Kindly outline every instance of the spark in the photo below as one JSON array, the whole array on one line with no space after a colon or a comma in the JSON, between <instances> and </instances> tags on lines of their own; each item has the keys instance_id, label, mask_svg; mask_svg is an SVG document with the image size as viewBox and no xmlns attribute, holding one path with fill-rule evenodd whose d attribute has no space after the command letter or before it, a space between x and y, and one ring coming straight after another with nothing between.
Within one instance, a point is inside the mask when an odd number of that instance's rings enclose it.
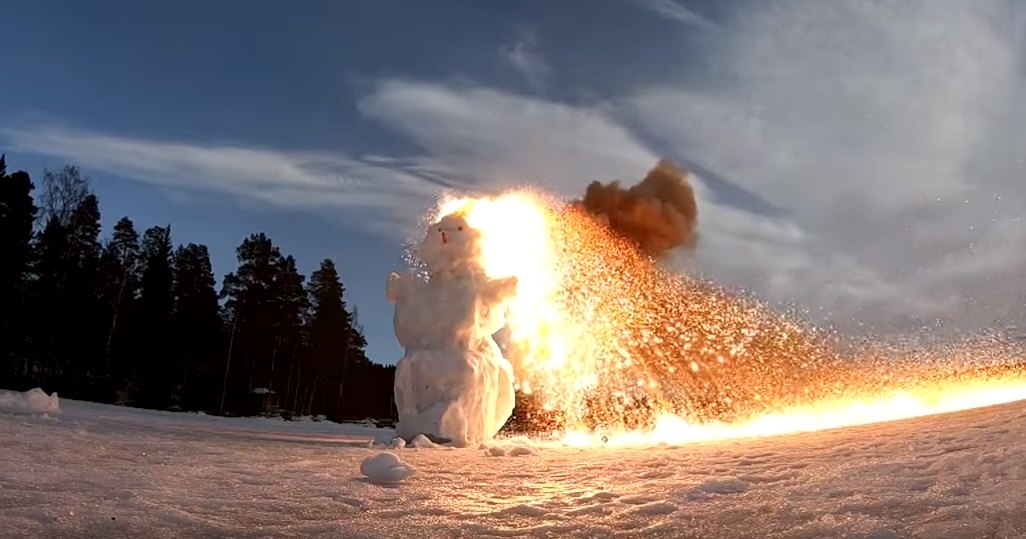
<instances>
[{"instance_id":1,"label":"spark","mask_svg":"<svg viewBox=\"0 0 1026 539\"><path fill-rule=\"evenodd\" d=\"M935 349L864 348L842 352L835 336L783 315L755 300L667 270L578 206L535 191L521 189L493 197L442 199L433 217L459 212L482 234L481 265L491 277L517 276L518 293L508 306L506 355L514 365L517 389L537 403L534 420L571 445L620 445L689 442L812 431L942 413L1026 398L1026 373L1016 366L1017 355L999 342L976 342Z\"/></svg>"}]
</instances>

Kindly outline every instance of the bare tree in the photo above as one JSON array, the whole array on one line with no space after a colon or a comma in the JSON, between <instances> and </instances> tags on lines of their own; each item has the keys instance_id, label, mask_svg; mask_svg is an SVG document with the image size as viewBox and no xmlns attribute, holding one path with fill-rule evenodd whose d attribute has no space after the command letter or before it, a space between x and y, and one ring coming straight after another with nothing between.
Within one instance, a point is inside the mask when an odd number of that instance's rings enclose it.
<instances>
[{"instance_id":1,"label":"bare tree","mask_svg":"<svg viewBox=\"0 0 1026 539\"><path fill-rule=\"evenodd\" d=\"M55 217L59 223L65 227L69 225L72 213L90 193L90 178L82 176L78 165L67 165L58 171L44 169L43 176L43 192L41 198L42 211L39 215L43 222Z\"/></svg>"}]
</instances>

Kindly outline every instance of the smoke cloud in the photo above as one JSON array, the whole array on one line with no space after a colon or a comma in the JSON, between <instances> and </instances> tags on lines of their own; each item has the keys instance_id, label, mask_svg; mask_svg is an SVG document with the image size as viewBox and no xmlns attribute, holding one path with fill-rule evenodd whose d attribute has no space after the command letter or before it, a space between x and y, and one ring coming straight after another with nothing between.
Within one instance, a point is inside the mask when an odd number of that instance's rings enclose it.
<instances>
[{"instance_id":1,"label":"smoke cloud","mask_svg":"<svg viewBox=\"0 0 1026 539\"><path fill-rule=\"evenodd\" d=\"M584 208L601 219L622 236L634 242L646 253L657 257L676 247L693 248L697 240L697 204L693 188L688 178L690 173L667 160L660 160L638 184L626 189L616 181L606 184L596 181L588 185L584 198L581 202Z\"/></svg>"}]
</instances>

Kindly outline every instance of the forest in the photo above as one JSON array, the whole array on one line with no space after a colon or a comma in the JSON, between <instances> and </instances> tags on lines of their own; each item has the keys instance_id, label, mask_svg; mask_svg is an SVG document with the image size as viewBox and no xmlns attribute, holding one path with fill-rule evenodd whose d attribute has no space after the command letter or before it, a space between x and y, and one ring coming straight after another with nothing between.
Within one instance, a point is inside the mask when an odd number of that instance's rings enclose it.
<instances>
[{"instance_id":1,"label":"forest","mask_svg":"<svg viewBox=\"0 0 1026 539\"><path fill-rule=\"evenodd\" d=\"M365 356L366 342L354 311L348 307L338 267L328 258L308 278L297 270L296 261L263 233L251 233L236 249L238 266L218 283L211 266L209 249L200 243L174 244L171 224L154 225L140 232L128 216L121 217L109 232L102 230L99 200L88 179L75 164L43 172L38 188L27 171L8 172L5 156L0 156L0 388L19 390L38 387L66 398L167 410L199 411L220 415L324 416L330 420L367 419L390 420L396 417L392 397L394 367L375 364Z\"/></svg>"}]
</instances>

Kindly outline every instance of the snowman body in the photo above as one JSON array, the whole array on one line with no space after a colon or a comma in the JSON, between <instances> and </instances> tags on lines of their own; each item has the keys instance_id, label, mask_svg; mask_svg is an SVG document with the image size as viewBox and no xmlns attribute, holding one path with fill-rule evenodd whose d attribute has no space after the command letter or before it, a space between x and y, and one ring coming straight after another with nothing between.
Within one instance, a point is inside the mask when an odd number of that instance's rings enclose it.
<instances>
[{"instance_id":1,"label":"snowman body","mask_svg":"<svg viewBox=\"0 0 1026 539\"><path fill-rule=\"evenodd\" d=\"M502 355L492 336L503 326L502 306L515 292L516 278L490 279L479 264L480 236L462 217L449 215L443 218L430 229L419 253L427 268L427 279L420 279L409 273L389 276L388 299L395 304L394 325L396 336L406 353L396 366L394 393L399 417L397 435L408 440L420 434L459 446L473 445L494 437L511 415L514 402L512 365Z\"/></svg>"}]
</instances>

